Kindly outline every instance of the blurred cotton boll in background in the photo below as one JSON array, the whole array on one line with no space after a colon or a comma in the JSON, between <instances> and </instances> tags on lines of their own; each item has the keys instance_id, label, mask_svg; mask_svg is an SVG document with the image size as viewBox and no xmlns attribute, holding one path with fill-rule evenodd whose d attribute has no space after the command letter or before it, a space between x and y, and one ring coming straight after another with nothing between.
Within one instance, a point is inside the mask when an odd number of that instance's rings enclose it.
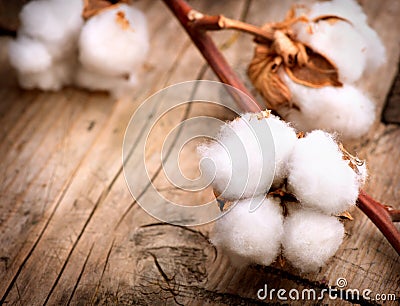
<instances>
[{"instance_id":1,"label":"blurred cotton boll in background","mask_svg":"<svg viewBox=\"0 0 400 306\"><path fill-rule=\"evenodd\" d=\"M18 32L18 37L9 44L9 57L11 65L17 70L20 86L27 89L38 88L44 90L58 90L67 85L74 85L91 90L106 90L116 97L121 97L130 93L137 83L136 72L144 61L149 48L149 42L146 19L144 14L130 5L124 4L117 4L111 5L91 15L89 19L85 21L82 16L85 9L83 0L39 0L26 3L20 14L21 26Z\"/></svg>"},{"instance_id":2,"label":"blurred cotton boll in background","mask_svg":"<svg viewBox=\"0 0 400 306\"><path fill-rule=\"evenodd\" d=\"M118 76L130 74L134 70L144 61L149 48L146 20L144 15L136 9L125 4L121 4L113 8L106 10L101 13L90 18L84 25L79 38L79 59L84 68L101 73L105 75Z\"/></svg>"},{"instance_id":3,"label":"blurred cotton boll in background","mask_svg":"<svg viewBox=\"0 0 400 306\"><path fill-rule=\"evenodd\" d=\"M367 24L367 18L359 4L353 0L334 0L332 1L318 1L309 5L293 6L284 21L264 24L264 29L273 33L267 42L257 41L253 58L248 68L248 75L253 84L264 97L266 106L275 111L285 120L292 123L295 128L304 131L320 129L335 133L343 140L353 140L364 136L375 121L375 103L362 89L363 76L373 71L386 62L385 48L377 33Z\"/></svg>"}]
</instances>

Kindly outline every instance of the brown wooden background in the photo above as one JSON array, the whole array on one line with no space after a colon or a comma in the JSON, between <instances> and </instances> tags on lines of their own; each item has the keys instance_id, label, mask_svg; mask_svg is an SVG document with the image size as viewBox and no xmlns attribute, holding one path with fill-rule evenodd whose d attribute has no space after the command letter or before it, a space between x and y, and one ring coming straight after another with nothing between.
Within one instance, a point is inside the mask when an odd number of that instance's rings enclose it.
<instances>
[{"instance_id":1,"label":"brown wooden background","mask_svg":"<svg viewBox=\"0 0 400 306\"><path fill-rule=\"evenodd\" d=\"M136 3L148 16L152 48L140 76L140 86L135 90L133 99L114 100L102 93L92 93L68 87L60 92L23 91L17 87L15 75L7 64L6 55L7 37L0 38L0 295L5 304L13 305L116 304L198 304L258 304L257 291L267 283L269 288L312 288L321 289L334 284L339 276L347 279L349 289L371 289L373 293L400 293L400 270L399 257L380 233L362 213L355 208L351 211L356 220L346 223L346 239L330 263L317 273L301 274L290 266L254 267L239 270L231 267L226 256L211 246L207 239L211 226L207 225L194 228L186 228L162 224L145 213L130 195L124 179L121 162L122 143L125 129L133 112L149 95L170 84L195 79L216 79L181 28L161 1L140 1ZM370 175L366 190L379 200L399 208L400 188L400 129L398 125L380 123L380 114L397 71L400 48L400 0L377 1L361 0L372 25L382 37L387 49L388 63L373 75L367 75L360 83L378 103L378 118L368 136L347 146L368 162ZM221 14L258 24L282 18L293 1L254 0L228 1L190 1L195 7L209 13ZM160 145L167 131L185 117L193 116L200 112L221 118L228 116L217 109L194 109L180 109L163 121L146 149L149 170L155 184L162 189L165 195L178 201L198 201L194 194L191 198L168 186L162 172L158 175ZM245 69L253 53L251 37L226 32L213 35L231 64L245 79ZM182 166L190 176L198 173L192 145L183 157ZM139 177L138 188L144 191L149 182ZM351 304L341 300L330 301L326 297L321 303ZM138 130L147 124L147 118L143 118ZM139 135L139 143L145 135Z\"/></svg>"}]
</instances>

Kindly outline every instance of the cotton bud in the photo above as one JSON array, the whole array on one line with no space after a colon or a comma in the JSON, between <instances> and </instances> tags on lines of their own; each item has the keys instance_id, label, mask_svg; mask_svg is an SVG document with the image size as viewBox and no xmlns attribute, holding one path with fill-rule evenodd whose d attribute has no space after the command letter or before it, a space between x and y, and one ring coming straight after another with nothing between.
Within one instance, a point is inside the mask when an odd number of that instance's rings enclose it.
<instances>
[{"instance_id":1,"label":"cotton bud","mask_svg":"<svg viewBox=\"0 0 400 306\"><path fill-rule=\"evenodd\" d=\"M238 201L232 209L214 223L215 225L210 238L212 243L223 250L229 256L232 263L236 266L244 266L252 263L264 265L270 265L276 258L280 250L281 242L283 231L283 217L279 201L268 197L261 196L255 198ZM250 207L260 205L255 211L250 212Z\"/></svg>"},{"instance_id":2,"label":"cotton bud","mask_svg":"<svg viewBox=\"0 0 400 306\"><path fill-rule=\"evenodd\" d=\"M282 78L289 88L292 94L292 103L298 106L298 109L294 108L283 110L285 119L293 123L297 129L304 131L311 131L317 127L326 131L338 133L341 139L356 139L367 133L374 121L375 117L375 105L367 95L352 85L345 84L341 87L336 87L328 86L320 88L312 88L298 84L291 80L287 75L283 74Z\"/></svg>"},{"instance_id":3,"label":"cotton bud","mask_svg":"<svg viewBox=\"0 0 400 306\"><path fill-rule=\"evenodd\" d=\"M310 133L305 137L298 140L293 150L289 163L289 168L288 185L296 197L304 207L318 210L327 214L336 214L344 211L356 203L360 186L362 181L356 170L349 166L349 161L343 159L343 154L334 140L331 135L321 131L315 131Z\"/></svg>"},{"instance_id":4,"label":"cotton bud","mask_svg":"<svg viewBox=\"0 0 400 306\"><path fill-rule=\"evenodd\" d=\"M299 209L291 213L284 221L284 232L282 240L283 250L284 255L290 262L293 266L299 269L303 272L312 272L323 266L335 253L342 242L344 234L344 229L343 224L338 221L337 218L319 213L314 211Z\"/></svg>"}]
</instances>

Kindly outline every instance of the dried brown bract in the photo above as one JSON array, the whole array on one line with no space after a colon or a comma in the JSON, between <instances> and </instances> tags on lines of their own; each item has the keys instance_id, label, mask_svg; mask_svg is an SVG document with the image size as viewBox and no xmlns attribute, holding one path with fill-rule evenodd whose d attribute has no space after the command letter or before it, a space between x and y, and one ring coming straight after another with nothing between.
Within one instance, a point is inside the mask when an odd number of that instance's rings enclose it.
<instances>
[{"instance_id":1,"label":"dried brown bract","mask_svg":"<svg viewBox=\"0 0 400 306\"><path fill-rule=\"evenodd\" d=\"M130 3L130 0L119 0L115 1L109 0L84 0L84 6L82 14L82 17L86 20L93 16L98 14L104 10L108 9L111 7L113 7L119 3Z\"/></svg>"},{"instance_id":2,"label":"dried brown bract","mask_svg":"<svg viewBox=\"0 0 400 306\"><path fill-rule=\"evenodd\" d=\"M291 32L291 27L294 23L301 22L309 22L305 16L295 17L295 12L293 7L287 15L286 19L282 22L266 24L261 28L267 32L273 32L273 36L272 41L261 39L256 40L256 45L253 58L248 68L248 74L250 79L255 87L262 95L265 99L267 107L275 110L281 106L286 104L293 108L297 106L291 104L291 92L279 76L279 69L282 67L289 77L295 82L302 85L314 88L320 88L326 86L343 86L340 81L337 67L328 58L312 49L311 47L297 41ZM318 22L322 20L334 23L338 21L348 21L342 18L330 15L324 15L316 18L311 21Z\"/></svg>"}]
</instances>

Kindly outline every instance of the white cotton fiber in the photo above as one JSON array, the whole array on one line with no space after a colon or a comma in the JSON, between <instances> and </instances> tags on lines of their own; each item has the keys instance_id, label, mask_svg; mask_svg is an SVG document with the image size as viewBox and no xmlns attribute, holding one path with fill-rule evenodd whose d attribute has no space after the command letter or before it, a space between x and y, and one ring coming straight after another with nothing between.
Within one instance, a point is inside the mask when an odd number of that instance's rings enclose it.
<instances>
[{"instance_id":1,"label":"white cotton fiber","mask_svg":"<svg viewBox=\"0 0 400 306\"><path fill-rule=\"evenodd\" d=\"M71 84L76 64L76 51L77 39L83 20L81 16L83 5L81 0L40 0L27 3L23 8L20 14L21 25L19 30L17 39L9 44L9 56L11 65L18 71L18 79L21 87L29 89L38 88L44 90L59 90L65 85Z\"/></svg>"},{"instance_id":2,"label":"white cotton fiber","mask_svg":"<svg viewBox=\"0 0 400 306\"><path fill-rule=\"evenodd\" d=\"M270 115L266 120L268 124L274 141L275 155L275 171L273 185L277 185L281 184L286 177L288 173L288 160L292 152L294 146L297 140L296 132L292 127L274 115Z\"/></svg>"},{"instance_id":3,"label":"white cotton fiber","mask_svg":"<svg viewBox=\"0 0 400 306\"><path fill-rule=\"evenodd\" d=\"M233 264L238 267L253 263L264 265L270 265L276 258L280 250L281 242L283 231L283 217L279 201L272 198L257 197L252 199L238 201L234 207L218 220L216 222L210 238L212 243L223 250L230 258ZM253 212L249 212L250 206L255 206L261 202L261 205Z\"/></svg>"},{"instance_id":4,"label":"white cotton fiber","mask_svg":"<svg viewBox=\"0 0 400 306\"><path fill-rule=\"evenodd\" d=\"M23 8L20 15L21 24L17 39L11 42L9 46L9 56L11 65L18 71L18 79L21 87L29 89L38 88L44 90L58 90L67 85L74 84L92 90L106 90L110 92L116 97L124 96L130 93L137 82L135 71L143 61L149 47L149 42L145 17L142 13L131 6L125 4L115 5L111 8L106 9L89 19L85 24L82 17L84 0L38 0L27 3ZM81 62L77 61L79 53Z\"/></svg>"},{"instance_id":5,"label":"white cotton fiber","mask_svg":"<svg viewBox=\"0 0 400 306\"><path fill-rule=\"evenodd\" d=\"M281 110L280 113L286 120L292 122L297 129L304 131L310 131L314 129L321 129L331 132L337 132L341 139L353 139L358 138L367 133L374 121L375 117L375 104L363 92L352 85L345 84L341 87L334 87L328 86L320 88L312 88L298 84L291 80L285 73L281 73L282 78L292 93L292 102L299 107L299 109Z\"/></svg>"},{"instance_id":6,"label":"white cotton fiber","mask_svg":"<svg viewBox=\"0 0 400 306\"><path fill-rule=\"evenodd\" d=\"M16 40L10 41L9 46L9 56L11 65L15 68L22 73L37 73L41 71L47 70L52 64L52 58L43 43L25 36L19 36Z\"/></svg>"},{"instance_id":7,"label":"white cotton fiber","mask_svg":"<svg viewBox=\"0 0 400 306\"><path fill-rule=\"evenodd\" d=\"M323 266L335 253L341 244L344 236L344 229L343 224L338 221L335 217L325 215L317 212L301 209L293 212L284 220L284 233L282 241L284 255L291 263L295 267L299 269L303 272L312 272Z\"/></svg>"},{"instance_id":8,"label":"white cotton fiber","mask_svg":"<svg viewBox=\"0 0 400 306\"><path fill-rule=\"evenodd\" d=\"M201 157L200 167L202 172L209 182L212 180L212 185L216 192L221 194L221 198L233 200L255 196L264 194L268 191L274 177L275 161L275 156L279 156L279 167L283 168L284 160L289 153L287 152L292 144L287 145L285 142L293 142L292 133L295 137L294 131L284 123L278 122L278 118L274 117L266 119L258 116L260 114L245 114L240 117L222 126L216 140L198 147L198 151ZM274 145L274 138L278 138L282 135L282 139L276 143L277 154L275 154ZM273 139L271 135L275 135Z\"/></svg>"},{"instance_id":9,"label":"white cotton fiber","mask_svg":"<svg viewBox=\"0 0 400 306\"><path fill-rule=\"evenodd\" d=\"M367 18L361 7L356 0L335 0L329 1L315 2L311 7L307 15L311 19L319 16L334 15L347 19L351 24L355 31L357 31L363 38L365 46L363 53L366 59L366 70L370 72L380 66L386 61L385 48L381 40L375 30L374 30L368 25ZM339 48L339 50L345 50L350 55L355 53L349 49L353 47L352 43L346 47L347 46L341 46L345 49ZM349 66L352 68L357 69L356 65L357 59L355 59L356 61ZM359 42L355 42L357 47ZM346 36L350 32L346 32Z\"/></svg>"},{"instance_id":10,"label":"white cotton fiber","mask_svg":"<svg viewBox=\"0 0 400 306\"><path fill-rule=\"evenodd\" d=\"M38 72L32 73L21 73L17 76L21 87L28 89L38 88L42 90L49 90L53 91L60 90L63 86L71 83L72 78L74 71L74 65L73 60L66 60L53 63L49 68Z\"/></svg>"},{"instance_id":11,"label":"white cotton fiber","mask_svg":"<svg viewBox=\"0 0 400 306\"><path fill-rule=\"evenodd\" d=\"M88 20L82 30L79 41L79 58L84 68L104 75L119 76L132 73L144 60L149 48L146 19L142 12L126 4L120 4L111 9L106 10Z\"/></svg>"},{"instance_id":12,"label":"white cotton fiber","mask_svg":"<svg viewBox=\"0 0 400 306\"><path fill-rule=\"evenodd\" d=\"M350 24L344 21L339 21L333 24L327 21L320 21L317 23L298 23L295 27L296 39L312 47L312 49L323 55L333 62L338 69L339 75L340 82L355 82L360 78L364 71L367 59L366 54L367 43L362 35ZM310 32L310 26L312 30Z\"/></svg>"},{"instance_id":13,"label":"white cotton fiber","mask_svg":"<svg viewBox=\"0 0 400 306\"><path fill-rule=\"evenodd\" d=\"M83 0L39 0L27 3L23 8L20 14L21 26L19 31L19 35L29 36L46 44L49 51L55 59L63 58L67 52L71 52L74 48L76 44L76 40L82 26L83 20L81 16L83 7Z\"/></svg>"},{"instance_id":14,"label":"white cotton fiber","mask_svg":"<svg viewBox=\"0 0 400 306\"><path fill-rule=\"evenodd\" d=\"M355 172L342 157L342 153L335 142L332 136L322 131L317 130L298 140L293 150L289 163L289 169L288 184L290 189L303 206L307 208L316 209L327 214L336 214L344 211L356 203L360 186L360 180Z\"/></svg>"},{"instance_id":15,"label":"white cotton fiber","mask_svg":"<svg viewBox=\"0 0 400 306\"><path fill-rule=\"evenodd\" d=\"M20 14L22 33L45 41L57 41L64 40L68 36L79 31L83 21L81 15L83 7L83 1L79 0L39 0L37 1L31 1L24 6Z\"/></svg>"},{"instance_id":16,"label":"white cotton fiber","mask_svg":"<svg viewBox=\"0 0 400 306\"><path fill-rule=\"evenodd\" d=\"M123 96L127 96L133 89L136 86L137 82L136 78L134 74L123 77L118 77L100 74L95 72L90 71L80 66L75 73L75 83L81 87L91 90L100 90L109 91L115 98L119 98Z\"/></svg>"}]
</instances>

